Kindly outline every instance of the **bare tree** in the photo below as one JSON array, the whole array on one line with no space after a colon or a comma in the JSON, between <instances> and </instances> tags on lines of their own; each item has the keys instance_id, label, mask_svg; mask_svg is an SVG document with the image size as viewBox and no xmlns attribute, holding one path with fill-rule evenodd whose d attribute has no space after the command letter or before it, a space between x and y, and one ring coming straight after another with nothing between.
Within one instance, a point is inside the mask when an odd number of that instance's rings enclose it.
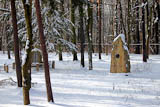
<instances>
[{"instance_id":1,"label":"bare tree","mask_svg":"<svg viewBox=\"0 0 160 107\"><path fill-rule=\"evenodd\" d=\"M75 3L77 1L71 0L71 5L70 3L71 7L71 20L74 25L75 25L75 6L76 8ZM72 39L72 43L76 45L77 40L76 39L76 31L75 26L72 26L72 33L73 31ZM78 60L77 53L74 49L72 53L73 53L73 61Z\"/></svg>"},{"instance_id":2,"label":"bare tree","mask_svg":"<svg viewBox=\"0 0 160 107\"><path fill-rule=\"evenodd\" d=\"M38 23L39 33L41 46L43 57L44 62L45 76L46 86L47 92L47 96L48 102L54 102L53 98L51 85L50 76L49 69L48 58L48 54L46 48L45 42L45 38L43 28L42 20L40 6L39 0L35 0L35 4L37 17Z\"/></svg>"},{"instance_id":3,"label":"bare tree","mask_svg":"<svg viewBox=\"0 0 160 107\"><path fill-rule=\"evenodd\" d=\"M22 78L23 82L23 93L24 101L24 105L26 105L30 104L29 91L31 87L31 74L30 76L31 72L31 60L32 54L31 54L33 42L32 40L33 36L32 31L32 19L31 21L32 15L32 0L26 1L27 0L22 0L23 5L25 14L25 19L27 31L27 38L25 52L25 58L23 60L22 74L23 80Z\"/></svg>"},{"instance_id":4,"label":"bare tree","mask_svg":"<svg viewBox=\"0 0 160 107\"><path fill-rule=\"evenodd\" d=\"M136 47L136 54L140 54L140 44L139 46L140 42L140 38L139 27L139 9L138 4L139 6L139 0L136 0L136 42L138 45Z\"/></svg>"},{"instance_id":5,"label":"bare tree","mask_svg":"<svg viewBox=\"0 0 160 107\"><path fill-rule=\"evenodd\" d=\"M102 47L101 40L101 36L102 22L102 18L101 11L102 13L101 9L102 1L100 0L97 1L98 5L98 24L99 28L98 26L99 36L99 46L98 44L99 48L98 47L99 51L99 59L101 59Z\"/></svg>"},{"instance_id":6,"label":"bare tree","mask_svg":"<svg viewBox=\"0 0 160 107\"><path fill-rule=\"evenodd\" d=\"M92 49L93 51L92 46L92 38L93 30L92 32L93 26L93 11L92 6L93 0L90 0L90 3L88 3L88 18L89 16L88 20L87 29L88 35L87 33L88 45L88 54L89 66L89 70L92 70L93 69L92 58L92 52L93 54Z\"/></svg>"},{"instance_id":7,"label":"bare tree","mask_svg":"<svg viewBox=\"0 0 160 107\"><path fill-rule=\"evenodd\" d=\"M143 41L143 61L146 62L147 62L146 48L146 38L145 25L145 2L146 4L145 0L143 0L142 3L143 4L142 7L142 27Z\"/></svg>"},{"instance_id":8,"label":"bare tree","mask_svg":"<svg viewBox=\"0 0 160 107\"><path fill-rule=\"evenodd\" d=\"M14 48L15 58L16 70L18 87L22 87L22 80L21 65L20 59L19 48L19 42L18 35L17 22L16 13L15 0L11 0L11 11L12 15L11 13L12 17L13 30L14 34Z\"/></svg>"},{"instance_id":9,"label":"bare tree","mask_svg":"<svg viewBox=\"0 0 160 107\"><path fill-rule=\"evenodd\" d=\"M83 2L79 1L80 3L79 7L80 21L79 26L80 24L80 34L81 48L81 66L84 67L85 67L84 56L84 48L85 48L84 44L85 40L84 29L83 16L84 18L83 7Z\"/></svg>"}]
</instances>

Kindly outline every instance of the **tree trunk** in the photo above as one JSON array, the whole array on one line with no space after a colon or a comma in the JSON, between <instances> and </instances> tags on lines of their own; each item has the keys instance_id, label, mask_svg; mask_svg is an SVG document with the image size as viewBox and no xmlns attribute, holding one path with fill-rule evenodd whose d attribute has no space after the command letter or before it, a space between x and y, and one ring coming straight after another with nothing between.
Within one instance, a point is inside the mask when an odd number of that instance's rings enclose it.
<instances>
[{"instance_id":1,"label":"tree trunk","mask_svg":"<svg viewBox=\"0 0 160 107\"><path fill-rule=\"evenodd\" d=\"M39 34L41 46L44 63L45 75L46 86L47 92L47 96L48 102L54 102L53 98L51 85L50 76L49 69L48 58L48 54L46 48L45 42L45 38L43 28L42 20L40 6L39 0L35 0L36 13L38 22Z\"/></svg>"},{"instance_id":2,"label":"tree trunk","mask_svg":"<svg viewBox=\"0 0 160 107\"><path fill-rule=\"evenodd\" d=\"M63 49L63 45L62 47L61 43L58 44L59 56L59 61L63 61L63 53L62 55ZM61 13L61 15L62 17L65 12L64 5L64 0L59 1L61 2L61 8L60 6ZM65 34L64 33L64 35L65 35Z\"/></svg>"},{"instance_id":3,"label":"tree trunk","mask_svg":"<svg viewBox=\"0 0 160 107\"><path fill-rule=\"evenodd\" d=\"M119 4L120 16L120 33L124 33L125 36L127 36L125 27L123 19L123 13L122 8L121 1L119 0ZM130 38L131 37L127 38L130 39ZM130 42L130 40L128 41ZM129 43L129 44L130 44L131 43Z\"/></svg>"},{"instance_id":4,"label":"tree trunk","mask_svg":"<svg viewBox=\"0 0 160 107\"><path fill-rule=\"evenodd\" d=\"M26 105L30 104L29 91L31 87L31 70L30 72L31 68L30 69L31 65L31 60L32 54L31 54L33 42L32 39L33 36L32 31L32 16L31 18L32 14L32 0L27 1L30 3L26 3L26 0L22 0L23 5L25 14L25 18L27 31L27 38L25 51L26 55L25 53L25 59L22 60L24 60L22 65L23 65L22 69L23 83L23 93L24 101L24 105Z\"/></svg>"},{"instance_id":5,"label":"tree trunk","mask_svg":"<svg viewBox=\"0 0 160 107\"><path fill-rule=\"evenodd\" d=\"M59 56L59 61L63 61L62 51L63 49L62 50L62 45L60 44L58 44Z\"/></svg>"},{"instance_id":6,"label":"tree trunk","mask_svg":"<svg viewBox=\"0 0 160 107\"><path fill-rule=\"evenodd\" d=\"M2 40L2 46L3 54L5 54L6 48L6 35L7 37L6 32L6 22L7 24L6 20L4 24L3 22L3 29L2 33L3 31L2 35L3 33ZM4 3L3 8L6 8L7 6L7 1L5 0Z\"/></svg>"},{"instance_id":7,"label":"tree trunk","mask_svg":"<svg viewBox=\"0 0 160 107\"><path fill-rule=\"evenodd\" d=\"M89 19L88 17L87 29L88 35L87 33L88 45L88 54L89 66L89 70L92 70L93 69L92 58L92 52L93 54L92 49L92 37L93 31L92 33L93 21L93 14L92 13L93 11L91 7L92 7L89 3L88 6L88 15ZM91 4L93 3L93 0L90 0Z\"/></svg>"},{"instance_id":8,"label":"tree trunk","mask_svg":"<svg viewBox=\"0 0 160 107\"><path fill-rule=\"evenodd\" d=\"M147 55L147 59L149 59L149 48L150 44L149 46L150 42L151 32L152 25L151 27L152 15L152 6L149 10L149 5L148 4L149 4L148 0L147 0L147 7L146 5L147 13L147 31L148 35L146 41L146 46L147 50L146 48Z\"/></svg>"},{"instance_id":9,"label":"tree trunk","mask_svg":"<svg viewBox=\"0 0 160 107\"><path fill-rule=\"evenodd\" d=\"M155 17L156 15L155 19L154 23L155 21L155 40L156 44L160 43L159 42L159 21L160 19L159 20L160 16L159 10L160 12L159 4L158 0L156 0L155 3L156 4L155 9L156 13L155 11L156 14ZM156 54L159 54L159 46L160 45L156 45Z\"/></svg>"},{"instance_id":10,"label":"tree trunk","mask_svg":"<svg viewBox=\"0 0 160 107\"><path fill-rule=\"evenodd\" d=\"M139 46L140 42L140 38L139 27L139 6L138 8L139 2L138 1L140 0L136 0L136 8L137 6L136 11L136 44L137 42L136 50L136 54L140 54L140 44Z\"/></svg>"},{"instance_id":11,"label":"tree trunk","mask_svg":"<svg viewBox=\"0 0 160 107\"><path fill-rule=\"evenodd\" d=\"M130 0L128 0L128 21L127 19L128 23L128 36L126 35L128 39L128 50L130 47L131 40L130 29L130 25L131 13L131 4Z\"/></svg>"},{"instance_id":12,"label":"tree trunk","mask_svg":"<svg viewBox=\"0 0 160 107\"><path fill-rule=\"evenodd\" d=\"M142 9L142 27L143 41L143 61L146 62L147 62L147 57L146 52L147 54L146 49L146 38L145 25L145 6L143 6ZM145 0L143 0L143 4L145 4Z\"/></svg>"},{"instance_id":13,"label":"tree trunk","mask_svg":"<svg viewBox=\"0 0 160 107\"><path fill-rule=\"evenodd\" d=\"M75 0L71 0L71 20L74 25L75 25L75 4L72 2ZM72 43L76 45L76 35L75 26L72 26L72 30L73 34L72 39ZM77 53L74 49L72 53L73 53L73 61L78 60Z\"/></svg>"},{"instance_id":14,"label":"tree trunk","mask_svg":"<svg viewBox=\"0 0 160 107\"><path fill-rule=\"evenodd\" d=\"M83 20L84 15L83 10L83 6L82 2L79 6L80 22L79 21L80 27L80 34L81 48L81 66L84 67L85 67L84 56L84 48L85 48L84 44L85 40L84 31L83 25L84 27Z\"/></svg>"},{"instance_id":15,"label":"tree trunk","mask_svg":"<svg viewBox=\"0 0 160 107\"><path fill-rule=\"evenodd\" d=\"M113 39L118 36L118 3L116 1L115 10L114 8L115 13L114 17L115 15L114 22L114 33L113 37L114 35Z\"/></svg>"},{"instance_id":16,"label":"tree trunk","mask_svg":"<svg viewBox=\"0 0 160 107\"><path fill-rule=\"evenodd\" d=\"M98 47L99 53L99 59L101 59L102 48L101 41L101 27L102 23L101 16L101 4L102 4L101 0L96 1L98 2L98 24L99 28L98 26L99 36L99 46L98 44L99 49Z\"/></svg>"}]
</instances>

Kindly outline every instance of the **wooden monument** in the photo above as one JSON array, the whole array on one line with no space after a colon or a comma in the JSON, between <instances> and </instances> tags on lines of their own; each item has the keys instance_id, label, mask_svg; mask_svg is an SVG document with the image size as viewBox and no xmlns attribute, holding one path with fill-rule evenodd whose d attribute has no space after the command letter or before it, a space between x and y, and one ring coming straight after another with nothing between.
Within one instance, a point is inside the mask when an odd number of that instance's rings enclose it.
<instances>
[{"instance_id":1,"label":"wooden monument","mask_svg":"<svg viewBox=\"0 0 160 107\"><path fill-rule=\"evenodd\" d=\"M114 39L113 44L113 48L111 54L111 67L110 72L113 73L126 73L130 72L130 64L129 53L127 45L125 41L125 35L121 34L119 36Z\"/></svg>"},{"instance_id":2,"label":"wooden monument","mask_svg":"<svg viewBox=\"0 0 160 107\"><path fill-rule=\"evenodd\" d=\"M37 49L33 49L32 54L32 63L42 63L42 57L41 50Z\"/></svg>"}]
</instances>

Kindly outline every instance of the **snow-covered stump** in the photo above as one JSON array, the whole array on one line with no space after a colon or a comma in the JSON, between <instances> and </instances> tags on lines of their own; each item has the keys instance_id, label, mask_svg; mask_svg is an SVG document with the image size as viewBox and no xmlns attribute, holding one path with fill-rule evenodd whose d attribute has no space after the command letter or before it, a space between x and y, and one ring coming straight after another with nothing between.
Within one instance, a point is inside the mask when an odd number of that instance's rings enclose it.
<instances>
[{"instance_id":1,"label":"snow-covered stump","mask_svg":"<svg viewBox=\"0 0 160 107\"><path fill-rule=\"evenodd\" d=\"M119 36L114 39L113 44L113 48L111 54L111 67L110 72L113 73L126 73L130 72L130 64L129 53L127 45L125 41L125 35L121 34Z\"/></svg>"}]
</instances>

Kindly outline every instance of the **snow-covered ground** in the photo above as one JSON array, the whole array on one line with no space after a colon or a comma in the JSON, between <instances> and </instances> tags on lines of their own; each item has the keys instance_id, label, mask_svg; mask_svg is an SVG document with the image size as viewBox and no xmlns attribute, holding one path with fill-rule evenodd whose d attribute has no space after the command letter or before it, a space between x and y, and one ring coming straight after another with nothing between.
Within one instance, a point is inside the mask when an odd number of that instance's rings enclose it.
<instances>
[{"instance_id":1,"label":"snow-covered ground","mask_svg":"<svg viewBox=\"0 0 160 107\"><path fill-rule=\"evenodd\" d=\"M46 107L50 106L57 107L159 107L160 105L160 61L160 56L152 55L147 63L142 63L142 56L140 55L131 54L130 59L131 57L131 73L127 74L110 74L110 55L106 56L104 53L102 56L102 60L98 60L98 54L93 54L93 62L94 70L90 71L88 69L88 57L85 53L85 60L86 68L80 68L80 61L72 61L72 55L64 52L64 61L58 61L58 55L54 54L49 54L49 61L55 60L55 66L56 66L55 70L52 69L50 70L51 76L52 87L55 104L49 103L47 102L45 82L43 68L38 73L33 67L32 72L32 81L34 84L30 91L30 98L31 102L30 106L39 107ZM5 73L3 70L3 63L10 64L15 60L8 60L6 55L0 54L0 107L4 107L8 106L15 107L23 106L23 101L22 88L17 88L14 82L13 82L8 78L12 78L16 82L16 76L15 72L10 65L9 73ZM79 58L80 60L80 54L78 54Z\"/></svg>"}]
</instances>

